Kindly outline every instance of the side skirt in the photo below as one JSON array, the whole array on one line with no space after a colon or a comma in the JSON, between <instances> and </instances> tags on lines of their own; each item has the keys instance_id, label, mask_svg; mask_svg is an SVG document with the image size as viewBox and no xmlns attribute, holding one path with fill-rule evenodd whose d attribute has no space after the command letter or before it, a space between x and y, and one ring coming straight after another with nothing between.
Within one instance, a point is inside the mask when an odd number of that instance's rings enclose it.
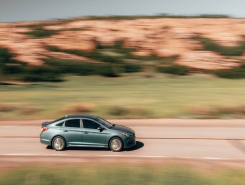
<instances>
[{"instance_id":1,"label":"side skirt","mask_svg":"<svg viewBox=\"0 0 245 185\"><path fill-rule=\"evenodd\" d=\"M105 145L75 145L69 144L68 148L69 147L91 147L104 148L109 148Z\"/></svg>"}]
</instances>

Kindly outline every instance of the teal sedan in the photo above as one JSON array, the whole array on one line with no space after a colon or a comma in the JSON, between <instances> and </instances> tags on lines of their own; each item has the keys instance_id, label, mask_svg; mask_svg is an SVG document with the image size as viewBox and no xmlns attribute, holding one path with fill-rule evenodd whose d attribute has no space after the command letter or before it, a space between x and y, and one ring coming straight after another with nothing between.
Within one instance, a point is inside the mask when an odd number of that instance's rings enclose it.
<instances>
[{"instance_id":1,"label":"teal sedan","mask_svg":"<svg viewBox=\"0 0 245 185\"><path fill-rule=\"evenodd\" d=\"M113 124L99 117L90 115L72 115L70 116L66 116L54 121L50 122L46 122L42 123L40 138L40 142L45 145L52 146L55 150L60 151L70 147L87 147L110 148L113 152L118 152L124 149L133 147L136 143L134 130L124 126Z\"/></svg>"}]
</instances>

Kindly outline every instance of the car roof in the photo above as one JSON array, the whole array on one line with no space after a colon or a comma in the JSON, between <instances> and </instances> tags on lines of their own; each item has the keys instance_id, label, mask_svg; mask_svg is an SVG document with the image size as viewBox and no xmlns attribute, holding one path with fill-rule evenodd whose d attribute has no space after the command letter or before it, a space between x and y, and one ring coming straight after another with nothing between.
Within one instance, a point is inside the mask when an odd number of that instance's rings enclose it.
<instances>
[{"instance_id":1,"label":"car roof","mask_svg":"<svg viewBox=\"0 0 245 185\"><path fill-rule=\"evenodd\" d=\"M67 115L63 118L65 119L66 118L88 118L92 119L99 118L97 116L82 114L78 115Z\"/></svg>"}]
</instances>

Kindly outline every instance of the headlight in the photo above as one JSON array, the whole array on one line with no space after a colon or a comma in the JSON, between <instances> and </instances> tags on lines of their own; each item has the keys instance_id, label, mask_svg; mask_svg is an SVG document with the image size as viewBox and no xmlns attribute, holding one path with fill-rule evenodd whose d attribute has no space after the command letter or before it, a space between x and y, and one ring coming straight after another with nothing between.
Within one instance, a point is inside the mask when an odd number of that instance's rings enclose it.
<instances>
[{"instance_id":1,"label":"headlight","mask_svg":"<svg viewBox=\"0 0 245 185\"><path fill-rule=\"evenodd\" d=\"M133 136L132 135L132 134L124 132L121 132L121 134L127 137Z\"/></svg>"}]
</instances>

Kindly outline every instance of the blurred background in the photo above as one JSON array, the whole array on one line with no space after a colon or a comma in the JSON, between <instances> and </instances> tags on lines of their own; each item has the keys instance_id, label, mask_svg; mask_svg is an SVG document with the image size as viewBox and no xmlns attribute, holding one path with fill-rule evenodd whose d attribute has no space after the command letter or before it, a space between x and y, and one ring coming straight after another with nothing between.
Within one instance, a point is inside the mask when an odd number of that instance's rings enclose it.
<instances>
[{"instance_id":1,"label":"blurred background","mask_svg":"<svg viewBox=\"0 0 245 185\"><path fill-rule=\"evenodd\" d=\"M227 1L221 0L206 1L194 0L160 0L143 1L93 0L89 1L81 0L66 1L30 0L0 0L0 120L5 121L17 120L22 124L24 120L51 120L65 115L78 114L92 114L108 119L144 119L146 123L148 119L245 119L245 62L245 14L243 8L245 4L242 0ZM4 185L20 182L35 184L65 184L71 181L76 184L85 178L87 184L103 183L108 184L121 184L125 181L137 184L164 184L173 185L186 184L190 185L209 184L244 184L245 177L243 170L231 171L226 171L221 167L215 175L208 172L212 167L198 171L200 166L188 169L183 166L172 167L164 163L164 167L150 163L150 167L140 166L146 163L141 161L139 166L130 166L115 167L117 163L112 163L112 167L104 171L100 171L101 166L88 167L84 171L75 166L76 174L72 169L62 166L60 170L36 166L17 169L15 177L11 181L9 176L12 171L0 175L0 184ZM237 147L244 155L244 143ZM239 128L244 128L244 122L239 122ZM97 176L99 181L88 177ZM61 177L67 180L60 179L60 174L66 174ZM147 168L154 168L150 172ZM47 176L46 182L42 180ZM147 126L151 125L150 120ZM75 179L70 178L76 175Z\"/></svg>"}]
</instances>

